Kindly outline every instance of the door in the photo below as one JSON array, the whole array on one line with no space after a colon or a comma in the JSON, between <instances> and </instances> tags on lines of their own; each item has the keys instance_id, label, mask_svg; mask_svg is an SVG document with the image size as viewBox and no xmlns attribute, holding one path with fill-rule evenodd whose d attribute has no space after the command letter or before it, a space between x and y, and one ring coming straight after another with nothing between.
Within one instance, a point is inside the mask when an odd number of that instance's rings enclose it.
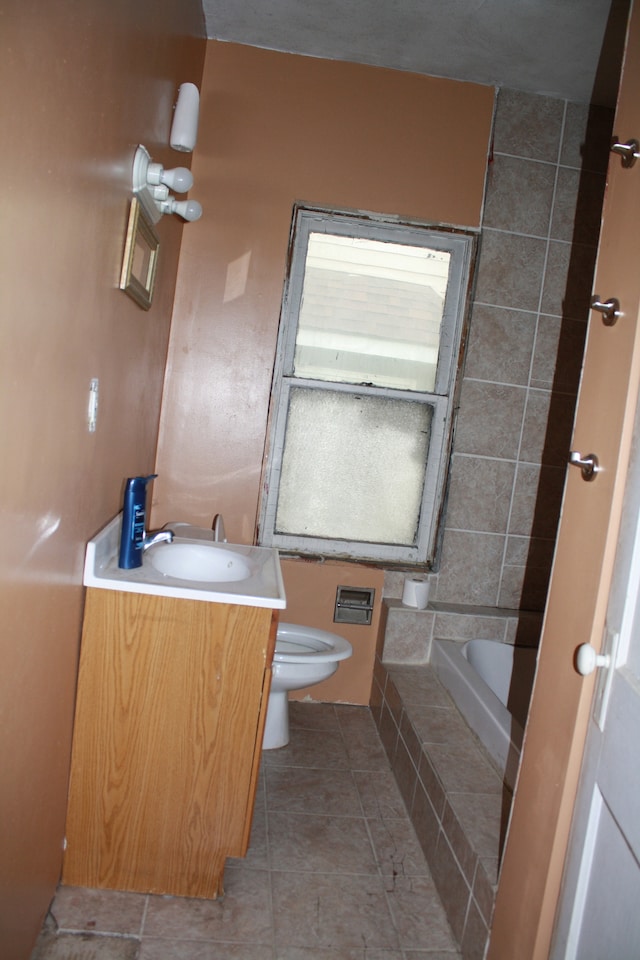
<instances>
[{"instance_id":1,"label":"door","mask_svg":"<svg viewBox=\"0 0 640 960\"><path fill-rule=\"evenodd\" d=\"M599 312L591 311L583 372L571 449L582 455L597 454L600 469L591 481L584 478L579 466L568 466L564 501L545 617L536 679L500 879L488 957L492 960L548 960L597 673L581 676L575 668L575 649L587 642L600 653L618 540L640 379L640 344L638 317L640 302L640 162L624 168L618 155L611 154L594 290L601 300L618 297L621 315L609 324ZM623 141L640 135L640 6L637 1L630 20L615 126L617 137ZM605 814L598 821L603 831L593 849L604 850ZM609 739L616 738L611 709ZM616 957L607 949L599 956ZM600 870L600 862L592 859L593 868Z\"/></svg>"},{"instance_id":2,"label":"door","mask_svg":"<svg viewBox=\"0 0 640 960\"><path fill-rule=\"evenodd\" d=\"M637 960L640 956L640 764L639 752L640 736L640 420L637 416L620 536L603 639L603 654L609 661L594 665L592 647L581 648L578 669L599 671L594 698L552 953L553 960L600 960L608 956L614 960Z\"/></svg>"}]
</instances>

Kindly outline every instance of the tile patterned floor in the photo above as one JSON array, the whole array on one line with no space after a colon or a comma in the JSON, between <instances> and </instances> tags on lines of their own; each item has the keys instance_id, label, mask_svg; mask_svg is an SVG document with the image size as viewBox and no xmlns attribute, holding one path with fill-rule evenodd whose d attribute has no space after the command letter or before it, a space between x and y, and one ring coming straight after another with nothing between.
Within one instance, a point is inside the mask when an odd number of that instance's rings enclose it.
<instances>
[{"instance_id":1,"label":"tile patterned floor","mask_svg":"<svg viewBox=\"0 0 640 960\"><path fill-rule=\"evenodd\" d=\"M372 714L379 726L380 736L444 907L454 935L466 960L483 960L492 919L502 846L511 804L511 792L502 782L494 764L474 733L466 724L430 665L408 665L386 664L378 660L375 667Z\"/></svg>"},{"instance_id":2,"label":"tile patterned floor","mask_svg":"<svg viewBox=\"0 0 640 960\"><path fill-rule=\"evenodd\" d=\"M457 947L368 709L341 705L291 703L291 742L285 749L264 752L250 848L246 859L227 861L224 899L212 901L63 887L58 891L31 960L330 960L461 960Z\"/></svg>"}]
</instances>

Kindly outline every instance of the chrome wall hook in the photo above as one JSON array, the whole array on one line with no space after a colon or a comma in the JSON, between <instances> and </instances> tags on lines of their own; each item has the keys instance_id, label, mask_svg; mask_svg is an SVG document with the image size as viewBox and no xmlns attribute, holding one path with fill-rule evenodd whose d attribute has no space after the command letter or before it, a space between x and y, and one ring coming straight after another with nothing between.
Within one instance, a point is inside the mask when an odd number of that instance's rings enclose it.
<instances>
[{"instance_id":1,"label":"chrome wall hook","mask_svg":"<svg viewBox=\"0 0 640 960\"><path fill-rule=\"evenodd\" d=\"M578 466L581 470L583 480L588 481L594 480L597 474L601 470L597 456L591 453L583 457L578 451L571 451L569 459L570 465Z\"/></svg>"},{"instance_id":2,"label":"chrome wall hook","mask_svg":"<svg viewBox=\"0 0 640 960\"><path fill-rule=\"evenodd\" d=\"M601 313L603 323L608 326L612 326L622 314L620 310L620 303L618 299L614 297L610 298L602 302L597 294L592 299L590 305L592 309Z\"/></svg>"},{"instance_id":3,"label":"chrome wall hook","mask_svg":"<svg viewBox=\"0 0 640 960\"><path fill-rule=\"evenodd\" d=\"M640 155L640 143L635 139L631 139L624 143L618 142L617 138L614 137L610 150L620 156L621 160L621 165L625 168L629 168L633 166Z\"/></svg>"}]
</instances>

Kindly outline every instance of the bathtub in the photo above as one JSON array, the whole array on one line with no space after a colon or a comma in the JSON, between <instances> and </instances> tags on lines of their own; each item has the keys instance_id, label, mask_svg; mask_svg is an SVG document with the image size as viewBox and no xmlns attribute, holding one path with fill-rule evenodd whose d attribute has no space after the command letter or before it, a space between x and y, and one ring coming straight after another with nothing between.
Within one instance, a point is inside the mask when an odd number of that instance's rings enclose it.
<instances>
[{"instance_id":1,"label":"bathtub","mask_svg":"<svg viewBox=\"0 0 640 960\"><path fill-rule=\"evenodd\" d=\"M452 697L458 709L485 747L506 783L513 789L518 767L528 706L536 667L537 651L531 648L519 647L491 640L476 639L461 643L436 639L432 646L431 661L438 677Z\"/></svg>"}]
</instances>

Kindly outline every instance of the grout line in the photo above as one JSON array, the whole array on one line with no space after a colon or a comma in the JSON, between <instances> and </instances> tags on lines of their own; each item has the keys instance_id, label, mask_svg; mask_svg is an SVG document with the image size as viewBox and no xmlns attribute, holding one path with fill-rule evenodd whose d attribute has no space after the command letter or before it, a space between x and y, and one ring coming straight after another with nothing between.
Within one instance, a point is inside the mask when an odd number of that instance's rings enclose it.
<instances>
[{"instance_id":1,"label":"grout line","mask_svg":"<svg viewBox=\"0 0 640 960\"><path fill-rule=\"evenodd\" d=\"M148 912L150 903L150 896L148 893L145 898L145 902L141 919L139 932L140 940L144 935L144 931Z\"/></svg>"},{"instance_id":2,"label":"grout line","mask_svg":"<svg viewBox=\"0 0 640 960\"><path fill-rule=\"evenodd\" d=\"M503 151L494 151L494 156L498 156L543 165L560 167L564 169L574 170L579 172L583 169L582 166L569 163L562 163L560 158L562 150L564 134L564 127L567 103L565 100L561 134L560 136L558 156L556 160L544 160L510 153Z\"/></svg>"},{"instance_id":3,"label":"grout line","mask_svg":"<svg viewBox=\"0 0 640 960\"><path fill-rule=\"evenodd\" d=\"M265 767L262 777L261 788L262 797L261 798L265 828L264 837L266 860L266 870L268 881L268 889L267 893L271 935L271 946L275 957L276 945L275 912L273 894L273 871L271 847L271 837L268 796L267 772Z\"/></svg>"}]
</instances>

